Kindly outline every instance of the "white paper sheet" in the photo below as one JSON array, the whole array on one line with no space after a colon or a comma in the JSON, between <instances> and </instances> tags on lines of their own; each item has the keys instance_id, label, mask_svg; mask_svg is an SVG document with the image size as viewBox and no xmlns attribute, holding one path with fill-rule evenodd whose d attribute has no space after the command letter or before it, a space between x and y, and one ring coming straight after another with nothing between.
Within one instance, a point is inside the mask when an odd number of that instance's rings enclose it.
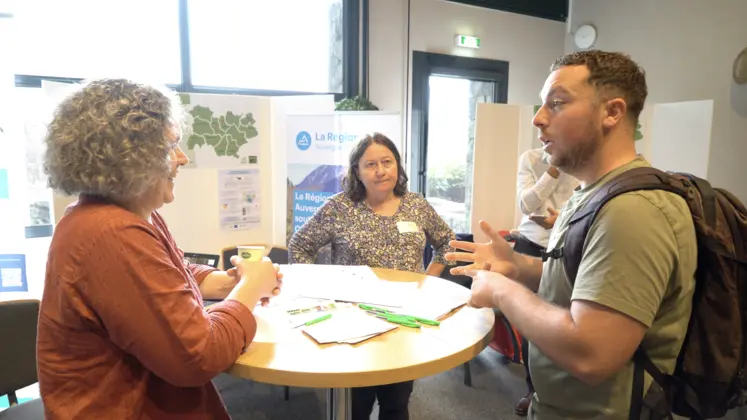
<instances>
[{"instance_id":1,"label":"white paper sheet","mask_svg":"<svg viewBox=\"0 0 747 420\"><path fill-rule=\"evenodd\" d=\"M436 297L425 294L414 301L401 308L395 309L395 312L407 315L433 320L439 320L454 310L466 304L469 298L462 296L440 296Z\"/></svg>"},{"instance_id":2,"label":"white paper sheet","mask_svg":"<svg viewBox=\"0 0 747 420\"><path fill-rule=\"evenodd\" d=\"M309 326L303 327L303 331L310 336L320 344L335 343L348 343L353 344L397 328L398 326L367 314L357 309L335 311L330 319Z\"/></svg>"},{"instance_id":3,"label":"white paper sheet","mask_svg":"<svg viewBox=\"0 0 747 420\"><path fill-rule=\"evenodd\" d=\"M369 267L361 266L351 266L335 267L331 271L330 266L316 265L290 265L285 269L293 271L294 283L294 289L299 296L314 298L396 307L400 307L411 300L419 284L415 282L395 282L379 279ZM306 281L301 277L306 277L310 281Z\"/></svg>"}]
</instances>

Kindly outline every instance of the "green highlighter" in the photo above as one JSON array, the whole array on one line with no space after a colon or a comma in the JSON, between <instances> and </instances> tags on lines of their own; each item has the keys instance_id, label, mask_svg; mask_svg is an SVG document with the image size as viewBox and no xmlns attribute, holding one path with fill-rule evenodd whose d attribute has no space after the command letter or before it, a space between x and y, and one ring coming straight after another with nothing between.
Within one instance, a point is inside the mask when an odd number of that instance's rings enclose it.
<instances>
[{"instance_id":1,"label":"green highlighter","mask_svg":"<svg viewBox=\"0 0 747 420\"><path fill-rule=\"evenodd\" d=\"M393 316L388 316L389 314L384 315L377 315L377 317L381 318L389 322L408 327L413 328L421 328L420 324L411 320L404 318Z\"/></svg>"},{"instance_id":2,"label":"green highlighter","mask_svg":"<svg viewBox=\"0 0 747 420\"><path fill-rule=\"evenodd\" d=\"M409 316L408 317L420 323L425 325L438 326L440 325L440 322L421 318L417 317Z\"/></svg>"},{"instance_id":3,"label":"green highlighter","mask_svg":"<svg viewBox=\"0 0 747 420\"><path fill-rule=\"evenodd\" d=\"M374 306L363 304L359 304L359 307L364 310L369 311L374 311L386 313L389 313L390 311L386 309L380 308Z\"/></svg>"},{"instance_id":4,"label":"green highlighter","mask_svg":"<svg viewBox=\"0 0 747 420\"><path fill-rule=\"evenodd\" d=\"M332 314L328 314L318 318L308 321L303 325L308 326L324 321L332 317Z\"/></svg>"},{"instance_id":5,"label":"green highlighter","mask_svg":"<svg viewBox=\"0 0 747 420\"><path fill-rule=\"evenodd\" d=\"M408 315L398 314L389 310L369 305L363 304L359 304L359 307L364 310L371 314L376 315L385 315L390 318L398 318L413 323L418 323L426 325L436 326L440 326L440 322Z\"/></svg>"}]
</instances>

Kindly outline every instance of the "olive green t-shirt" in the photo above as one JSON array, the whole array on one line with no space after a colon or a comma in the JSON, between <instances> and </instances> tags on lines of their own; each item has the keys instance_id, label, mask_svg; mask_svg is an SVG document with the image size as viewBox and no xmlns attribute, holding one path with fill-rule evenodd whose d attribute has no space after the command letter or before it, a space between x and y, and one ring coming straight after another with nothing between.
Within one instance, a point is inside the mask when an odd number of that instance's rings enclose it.
<instances>
[{"instance_id":1,"label":"olive green t-shirt","mask_svg":"<svg viewBox=\"0 0 747 420\"><path fill-rule=\"evenodd\" d=\"M573 288L565 274L562 259L549 259L545 262L538 293L544 300L567 309L573 300L592 301L628 315L648 327L642 343L655 365L664 372L672 373L686 332L691 312L697 254L695 231L691 214L685 201L675 194L663 191L636 191L619 196L609 201L599 213L586 236L582 260ZM532 344L529 355L530 370L536 392L531 404L529 418L538 420L571 419L628 419L633 371L631 362L600 385L588 385L553 363L540 349ZM631 168L650 165L640 157L609 173L596 182L576 191L561 211L549 239L548 251L562 247L570 218L591 196L596 189L615 176ZM646 374L645 389L651 384L651 378Z\"/></svg>"}]
</instances>

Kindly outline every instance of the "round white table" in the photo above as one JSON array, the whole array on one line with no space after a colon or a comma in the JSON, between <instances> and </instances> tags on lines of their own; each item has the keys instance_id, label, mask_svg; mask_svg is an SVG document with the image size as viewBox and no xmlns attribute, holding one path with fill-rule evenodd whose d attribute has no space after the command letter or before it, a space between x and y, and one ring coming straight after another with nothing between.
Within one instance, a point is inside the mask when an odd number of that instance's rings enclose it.
<instances>
[{"instance_id":1,"label":"round white table","mask_svg":"<svg viewBox=\"0 0 747 420\"><path fill-rule=\"evenodd\" d=\"M279 385L320 388L329 388L327 418L337 420L349 419L351 410L350 388L371 386L415 380L454 368L476 357L488 344L492 338L495 313L490 309L477 309L463 306L440 320L440 326L427 326L417 329L402 326L357 344L320 344L302 332L302 328L280 330L272 318L266 319L261 310L254 312L259 326L255 339L227 372L236 376L260 382ZM463 297L465 303L471 291L450 281L421 274L385 269L373 269L380 279L397 282L418 282L413 298ZM293 294L293 284L305 274L293 266L280 266L285 278L283 294ZM336 270L335 266L327 266L329 270ZM321 272L315 267L315 276ZM302 281L314 281L307 278Z\"/></svg>"}]
</instances>

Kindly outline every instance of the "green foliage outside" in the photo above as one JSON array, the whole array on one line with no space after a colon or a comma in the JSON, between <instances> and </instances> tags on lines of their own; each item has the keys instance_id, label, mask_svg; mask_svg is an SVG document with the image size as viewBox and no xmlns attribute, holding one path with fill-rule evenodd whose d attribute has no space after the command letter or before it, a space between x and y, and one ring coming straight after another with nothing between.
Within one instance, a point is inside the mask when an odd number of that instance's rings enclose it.
<instances>
[{"instance_id":1,"label":"green foliage outside","mask_svg":"<svg viewBox=\"0 0 747 420\"><path fill-rule=\"evenodd\" d=\"M356 96L351 98L346 98L336 103L335 110L338 111L376 111L380 109L373 104L370 100L364 97L360 96Z\"/></svg>"},{"instance_id":2,"label":"green foliage outside","mask_svg":"<svg viewBox=\"0 0 747 420\"><path fill-rule=\"evenodd\" d=\"M637 123L634 140L637 141L642 139L643 137L641 130L641 125L639 120Z\"/></svg>"},{"instance_id":3,"label":"green foliage outside","mask_svg":"<svg viewBox=\"0 0 747 420\"><path fill-rule=\"evenodd\" d=\"M464 202L466 194L466 165L455 163L439 167L429 168L427 185L428 191L428 196L444 198L456 202Z\"/></svg>"}]
</instances>

